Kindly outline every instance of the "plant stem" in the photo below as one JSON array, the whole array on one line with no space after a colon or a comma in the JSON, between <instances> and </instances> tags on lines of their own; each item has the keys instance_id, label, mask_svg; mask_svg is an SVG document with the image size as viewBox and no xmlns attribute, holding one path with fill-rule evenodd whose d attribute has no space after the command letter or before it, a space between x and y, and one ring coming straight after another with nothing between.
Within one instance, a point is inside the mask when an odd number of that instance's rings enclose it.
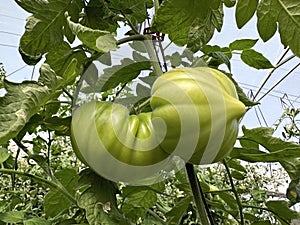
<instances>
[{"instance_id":1,"label":"plant stem","mask_svg":"<svg viewBox=\"0 0 300 225\"><path fill-rule=\"evenodd\" d=\"M156 13L160 5L158 0L154 0L154 5L155 13Z\"/></svg>"},{"instance_id":2,"label":"plant stem","mask_svg":"<svg viewBox=\"0 0 300 225\"><path fill-rule=\"evenodd\" d=\"M208 219L208 216L206 212L204 204L202 200L201 193L201 191L199 187L199 182L193 166L192 164L187 163L186 165L186 169L188 176L188 177L192 191L194 198L195 203L198 210L199 217L202 225L210 225L210 223Z\"/></svg>"},{"instance_id":3,"label":"plant stem","mask_svg":"<svg viewBox=\"0 0 300 225\"><path fill-rule=\"evenodd\" d=\"M128 19L125 13L124 14L122 10L120 10L121 15L123 16L132 30L135 34L138 34L139 33L136 28L132 23L130 20L131 19Z\"/></svg>"},{"instance_id":4,"label":"plant stem","mask_svg":"<svg viewBox=\"0 0 300 225\"><path fill-rule=\"evenodd\" d=\"M62 88L63 92L72 100L73 100L73 96L64 88Z\"/></svg>"},{"instance_id":5,"label":"plant stem","mask_svg":"<svg viewBox=\"0 0 300 225\"><path fill-rule=\"evenodd\" d=\"M240 223L241 225L245 225L244 224L243 207L236 189L231 175L230 170L227 163L225 159L224 158L223 163L224 165L229 178L230 184L231 184L232 192L234 193L237 203L239 209L240 219L241 220Z\"/></svg>"},{"instance_id":6,"label":"plant stem","mask_svg":"<svg viewBox=\"0 0 300 225\"><path fill-rule=\"evenodd\" d=\"M147 38L147 36L145 35L139 34L135 34L137 35L133 35L123 38L119 40L118 40L116 44L119 45L132 41L137 40L146 40Z\"/></svg>"},{"instance_id":7,"label":"plant stem","mask_svg":"<svg viewBox=\"0 0 300 225\"><path fill-rule=\"evenodd\" d=\"M11 174L16 174L22 176L28 177L37 181L57 190L57 191L61 193L72 202L72 203L77 204L77 202L75 198L59 183L51 181L35 175L21 171L9 169L4 169L0 168L0 173Z\"/></svg>"},{"instance_id":8,"label":"plant stem","mask_svg":"<svg viewBox=\"0 0 300 225\"><path fill-rule=\"evenodd\" d=\"M146 48L150 59L151 64L152 64L155 75L159 76L163 74L163 72L162 70L156 54L155 51L151 37L152 36L145 36L146 38L144 42Z\"/></svg>"},{"instance_id":9,"label":"plant stem","mask_svg":"<svg viewBox=\"0 0 300 225\"><path fill-rule=\"evenodd\" d=\"M148 105L149 103L150 105L150 98L147 99L139 105L135 107L134 107L129 111L132 113L140 112L139 111L139 110Z\"/></svg>"}]
</instances>

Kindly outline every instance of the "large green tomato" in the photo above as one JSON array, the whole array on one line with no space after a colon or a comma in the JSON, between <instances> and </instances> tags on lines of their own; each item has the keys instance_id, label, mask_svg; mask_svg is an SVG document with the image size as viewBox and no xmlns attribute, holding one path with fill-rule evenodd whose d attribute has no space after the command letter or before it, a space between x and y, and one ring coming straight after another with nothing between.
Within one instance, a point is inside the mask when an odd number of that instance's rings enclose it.
<instances>
[{"instance_id":1,"label":"large green tomato","mask_svg":"<svg viewBox=\"0 0 300 225\"><path fill-rule=\"evenodd\" d=\"M226 75L217 70L206 67L196 68L179 68L169 71L158 78L153 85L151 93L150 104L153 111L136 115L130 115L128 109L122 105L109 102L100 102L92 101L81 106L74 112L72 121L71 138L74 149L79 159L88 165L97 173L109 179L116 181L130 181L144 178L162 170L174 156L182 158L186 162L197 164L207 164L219 161L229 154L235 142L238 131L238 123L245 110L245 106L239 101L234 85Z\"/></svg>"}]
</instances>

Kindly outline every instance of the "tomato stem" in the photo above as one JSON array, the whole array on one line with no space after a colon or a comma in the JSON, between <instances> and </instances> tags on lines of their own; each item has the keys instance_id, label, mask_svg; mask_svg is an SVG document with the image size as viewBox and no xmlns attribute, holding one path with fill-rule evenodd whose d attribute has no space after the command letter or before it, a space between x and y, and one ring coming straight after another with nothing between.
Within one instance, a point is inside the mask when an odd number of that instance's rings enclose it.
<instances>
[{"instance_id":1,"label":"tomato stem","mask_svg":"<svg viewBox=\"0 0 300 225\"><path fill-rule=\"evenodd\" d=\"M244 220L243 211L243 207L241 202L237 191L234 184L230 171L229 167L225 159L224 158L223 163L224 165L229 178L229 179L231 186L232 191L236 199L237 204L239 209L240 219L240 224L243 225L245 224Z\"/></svg>"},{"instance_id":2,"label":"tomato stem","mask_svg":"<svg viewBox=\"0 0 300 225\"><path fill-rule=\"evenodd\" d=\"M119 45L126 43L131 41L138 40L142 41L147 39L147 36L146 35L138 34L134 34L136 35L132 35L121 39L119 40L118 40L116 44Z\"/></svg>"},{"instance_id":3,"label":"tomato stem","mask_svg":"<svg viewBox=\"0 0 300 225\"><path fill-rule=\"evenodd\" d=\"M153 67L154 72L156 76L159 76L163 74L163 72L161 68L161 66L158 60L159 60L157 55L156 54L151 36L146 36L146 38L144 42L146 48L150 59L150 61Z\"/></svg>"},{"instance_id":4,"label":"tomato stem","mask_svg":"<svg viewBox=\"0 0 300 225\"><path fill-rule=\"evenodd\" d=\"M153 44L152 37L151 35L147 35L135 34L137 35L132 35L128 37L124 38L121 39L117 41L117 45L120 45L131 41L138 40L143 40L149 56L151 64L152 64L155 75L159 76L163 74L161 67L158 61L158 58L155 52L155 50Z\"/></svg>"},{"instance_id":5,"label":"tomato stem","mask_svg":"<svg viewBox=\"0 0 300 225\"><path fill-rule=\"evenodd\" d=\"M194 197L194 201L196 205L201 223L203 225L213 225L214 223L212 218L211 217L209 218L208 212L206 210L205 205L203 201L203 193L201 188L200 183L194 169L194 166L191 164L187 163L186 165L186 169L188 177L192 191Z\"/></svg>"},{"instance_id":6,"label":"tomato stem","mask_svg":"<svg viewBox=\"0 0 300 225\"><path fill-rule=\"evenodd\" d=\"M21 176L25 176L35 180L39 182L47 185L48 187L53 188L57 190L65 196L73 203L77 206L77 202L75 198L63 187L61 183L48 180L38 176L28 173L21 171L10 169L6 169L0 168L0 173L11 174L11 175L16 174Z\"/></svg>"}]
</instances>

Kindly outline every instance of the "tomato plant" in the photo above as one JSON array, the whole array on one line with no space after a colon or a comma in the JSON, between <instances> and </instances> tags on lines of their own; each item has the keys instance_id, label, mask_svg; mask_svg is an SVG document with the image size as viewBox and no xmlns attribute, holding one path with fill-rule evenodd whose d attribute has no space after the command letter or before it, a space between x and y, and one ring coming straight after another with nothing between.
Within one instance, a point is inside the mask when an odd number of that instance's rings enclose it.
<instances>
[{"instance_id":1,"label":"tomato plant","mask_svg":"<svg viewBox=\"0 0 300 225\"><path fill-rule=\"evenodd\" d=\"M241 117L260 103L256 97L249 99L234 78L242 75L232 73L232 54L238 54L241 61L256 70L269 69L273 71L289 60L281 60L275 66L261 53L253 49L258 39L245 39L233 40L226 48L209 44L216 31L222 32L224 12L234 6L236 27L241 28L256 14L259 40L268 41L275 33L279 33L281 43L289 48L295 58L300 56L299 40L300 32L299 21L300 5L298 0L263 0L259 1L209 0L194 1L190 0L131 0L125 1L109 0L69 0L65 1L15 0L18 5L32 15L27 18L24 32L20 39L19 51L23 61L29 65L41 64L38 78L17 83L8 79L1 63L0 88L5 93L0 98L0 172L1 176L0 205L0 224L219 224L291 224L300 221L300 215L293 207L299 203L300 151L299 144L287 140L299 135L296 117L299 109L288 110L285 115L292 121L290 126L285 126L284 139L276 138L271 127L246 128ZM267 163L276 163L277 168L284 171L289 183L286 196L268 188L273 179L255 168L248 163L259 163L258 167ZM197 165L209 164L203 168Z\"/></svg>"}]
</instances>

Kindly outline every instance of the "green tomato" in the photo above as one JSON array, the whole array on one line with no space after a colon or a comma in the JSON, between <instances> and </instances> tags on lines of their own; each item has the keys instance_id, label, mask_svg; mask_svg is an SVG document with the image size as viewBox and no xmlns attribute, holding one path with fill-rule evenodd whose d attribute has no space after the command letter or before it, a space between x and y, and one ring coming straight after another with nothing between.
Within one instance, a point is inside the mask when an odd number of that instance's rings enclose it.
<instances>
[{"instance_id":1,"label":"green tomato","mask_svg":"<svg viewBox=\"0 0 300 225\"><path fill-rule=\"evenodd\" d=\"M150 103L152 111L135 115L129 115L128 109L122 105L109 102L90 102L81 106L74 112L72 120L71 138L74 149L79 159L88 165L97 173L109 179L116 181L130 181L144 178L162 170L174 156L182 158L186 162L197 164L207 164L219 161L229 154L235 142L238 131L238 123L245 110L245 106L238 99L235 86L226 75L214 69L203 67L197 68L179 68L169 71L158 78L153 85L151 93Z\"/></svg>"}]
</instances>

